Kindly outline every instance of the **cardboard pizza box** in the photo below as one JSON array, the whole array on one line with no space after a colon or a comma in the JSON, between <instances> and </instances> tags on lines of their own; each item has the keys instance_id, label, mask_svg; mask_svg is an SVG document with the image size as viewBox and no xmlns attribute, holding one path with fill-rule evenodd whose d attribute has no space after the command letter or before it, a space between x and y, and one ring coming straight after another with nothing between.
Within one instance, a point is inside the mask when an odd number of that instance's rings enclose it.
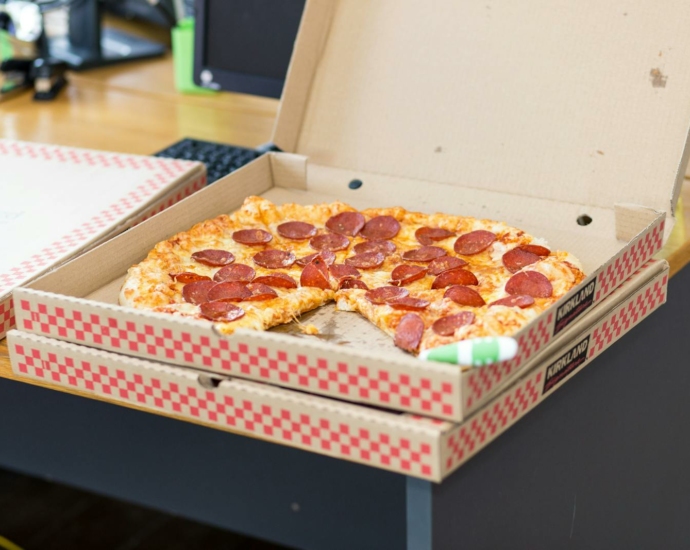
<instances>
[{"instance_id":1,"label":"cardboard pizza box","mask_svg":"<svg viewBox=\"0 0 690 550\"><path fill-rule=\"evenodd\" d=\"M274 133L274 140L285 152L267 154L178 205L21 291L28 308L20 312L23 329L122 353L249 378L319 394L454 420L466 417L526 366L528 360L604 299L659 250L673 222L673 211L685 162L690 121L690 36L680 22L690 6L681 2L663 9L635 0L622 13L613 5L595 5L585 10L570 0L558 0L545 11L534 1L492 9L446 0L430 6L410 0L311 0L305 10ZM515 360L472 370L418 360L394 347L390 340L357 315L323 307L307 319L325 329L319 337L305 337L296 324L264 333L240 331L230 338L219 337L209 324L130 310L114 304L127 267L143 259L156 243L203 220L235 210L249 194L262 195L276 203L295 202L306 204L342 200L360 208L400 205L408 209L498 219L547 240L552 248L570 251L582 261L588 279L514 335L520 347Z\"/></svg>"},{"instance_id":2,"label":"cardboard pizza box","mask_svg":"<svg viewBox=\"0 0 690 550\"><path fill-rule=\"evenodd\" d=\"M585 315L569 326L549 345L532 355L520 369L510 371L510 362L464 370L457 366L414 359L395 347L390 338L376 330L372 331L364 319L354 314L330 329L336 339L345 334L359 334L362 351L357 348L320 341L312 336L244 331L229 336L215 335L204 321L176 319L174 324L168 323L170 316L130 310L123 316L121 307L116 305L121 280L109 283L114 268L112 262L123 261L121 254L132 245L127 235L123 235L16 292L18 326L20 330L120 353L154 359L160 362L183 365L218 374L251 379L392 409L443 419L459 421L478 408L540 356L557 346L572 340L587 327L597 322L667 270L666 261L649 261ZM342 312L315 312L308 321L318 323L326 334L327 324L341 318ZM91 264L101 266L102 278L98 279L87 273ZM494 373L502 378L502 384L492 384L483 377ZM485 389L480 399L474 399L472 408L464 406L480 389ZM83 298L45 291L51 288L57 288Z\"/></svg>"},{"instance_id":3,"label":"cardboard pizza box","mask_svg":"<svg viewBox=\"0 0 690 550\"><path fill-rule=\"evenodd\" d=\"M11 299L12 290L54 267L87 250L188 196L205 185L206 171L201 163L180 161L0 139L0 232L3 241L0 257L0 340L15 323Z\"/></svg>"},{"instance_id":4,"label":"cardboard pizza box","mask_svg":"<svg viewBox=\"0 0 690 550\"><path fill-rule=\"evenodd\" d=\"M669 266L664 262L653 262L641 270L649 274L632 294L596 322L583 328L566 345L531 360L522 376L461 424L372 408L258 383L134 358L16 330L9 332L8 343L13 371L17 376L35 380L102 399L199 423L224 430L438 482L447 476L556 390L619 338L665 302Z\"/></svg>"}]
</instances>

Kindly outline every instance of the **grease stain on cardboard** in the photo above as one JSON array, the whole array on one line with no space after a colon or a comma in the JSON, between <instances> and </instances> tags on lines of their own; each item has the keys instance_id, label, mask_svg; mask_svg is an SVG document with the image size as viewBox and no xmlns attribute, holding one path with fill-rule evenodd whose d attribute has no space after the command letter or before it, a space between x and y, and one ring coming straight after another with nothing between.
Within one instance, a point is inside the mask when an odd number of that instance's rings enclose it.
<instances>
[{"instance_id":1,"label":"grease stain on cardboard","mask_svg":"<svg viewBox=\"0 0 690 550\"><path fill-rule=\"evenodd\" d=\"M665 88L667 81L667 75L664 75L659 68L652 68L650 71L650 78L653 88Z\"/></svg>"}]
</instances>

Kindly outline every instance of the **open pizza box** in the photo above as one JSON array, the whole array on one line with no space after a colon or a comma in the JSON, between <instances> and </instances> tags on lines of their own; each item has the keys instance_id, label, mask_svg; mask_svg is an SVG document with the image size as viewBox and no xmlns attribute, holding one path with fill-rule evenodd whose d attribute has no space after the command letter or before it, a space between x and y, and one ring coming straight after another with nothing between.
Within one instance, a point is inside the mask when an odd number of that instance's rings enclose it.
<instances>
[{"instance_id":1,"label":"open pizza box","mask_svg":"<svg viewBox=\"0 0 690 550\"><path fill-rule=\"evenodd\" d=\"M680 22L690 6L682 2L664 11L638 0L623 10L602 3L583 9L576 2L560 0L545 9L536 1L501 7L448 0L430 5L409 0L312 0L306 6L273 138L284 153L269 153L159 215L17 292L23 304L18 313L20 329L88 346L403 411L457 421L466 417L523 370L529 360L600 302L658 251L673 223L673 209L682 179L690 121L690 35ZM309 204L342 200L357 208L399 206L412 210L498 219L547 240L553 249L567 250L580 259L588 278L515 335L520 348L514 360L474 369L419 360L395 348L391 340L358 315L322 307L306 319L320 330L319 336L302 335L296 323L267 332L241 331L221 338L210 324L119 307L116 299L127 269L143 259L156 243L203 220L235 210L252 193L274 201Z\"/></svg>"},{"instance_id":2,"label":"open pizza box","mask_svg":"<svg viewBox=\"0 0 690 550\"><path fill-rule=\"evenodd\" d=\"M13 289L34 279L48 270L105 241L190 195L206 184L206 169L201 163L123 154L0 139L0 233L2 240L0 259L0 340L15 323L11 297Z\"/></svg>"},{"instance_id":3,"label":"open pizza box","mask_svg":"<svg viewBox=\"0 0 690 550\"><path fill-rule=\"evenodd\" d=\"M455 423L358 405L250 381L138 359L15 330L8 334L8 345L13 371L18 378L44 383L84 395L175 417L261 439L434 481L442 480L551 394L614 342L665 302L669 267L664 261L652 261L639 270L599 305L608 312L593 322L589 314L566 328L569 335L567 344L539 352L527 363L522 375L462 423Z\"/></svg>"}]
</instances>

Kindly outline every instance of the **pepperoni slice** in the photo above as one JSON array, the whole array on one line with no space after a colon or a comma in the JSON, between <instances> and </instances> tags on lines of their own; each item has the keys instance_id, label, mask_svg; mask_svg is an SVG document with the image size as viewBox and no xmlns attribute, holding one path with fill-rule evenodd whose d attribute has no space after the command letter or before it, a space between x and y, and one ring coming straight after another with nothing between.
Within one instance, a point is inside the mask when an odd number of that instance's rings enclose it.
<instances>
[{"instance_id":1,"label":"pepperoni slice","mask_svg":"<svg viewBox=\"0 0 690 550\"><path fill-rule=\"evenodd\" d=\"M339 289L356 289L369 290L368 286L362 281L358 279L350 278L345 278L340 281L339 285Z\"/></svg>"},{"instance_id":2,"label":"pepperoni slice","mask_svg":"<svg viewBox=\"0 0 690 550\"><path fill-rule=\"evenodd\" d=\"M390 239L396 236L400 229L400 223L392 216L385 215L375 217L366 222L360 233L364 238L371 240L385 240Z\"/></svg>"},{"instance_id":3,"label":"pepperoni slice","mask_svg":"<svg viewBox=\"0 0 690 550\"><path fill-rule=\"evenodd\" d=\"M499 305L509 307L515 307L526 308L534 304L534 298L530 296L524 295L513 295L495 301L489 304L489 306L495 306Z\"/></svg>"},{"instance_id":4,"label":"pepperoni slice","mask_svg":"<svg viewBox=\"0 0 690 550\"><path fill-rule=\"evenodd\" d=\"M314 287L326 290L330 290L329 273L328 266L324 259L317 255L316 258L303 269L300 279L300 285L303 287Z\"/></svg>"},{"instance_id":5,"label":"pepperoni slice","mask_svg":"<svg viewBox=\"0 0 690 550\"><path fill-rule=\"evenodd\" d=\"M358 234L365 224L365 218L360 212L342 212L331 217L325 224L328 229L334 233L347 236L354 236Z\"/></svg>"},{"instance_id":6,"label":"pepperoni slice","mask_svg":"<svg viewBox=\"0 0 690 550\"><path fill-rule=\"evenodd\" d=\"M333 233L325 233L323 234L314 236L310 239L309 243L312 248L318 250L322 250L327 249L331 251L337 251L345 249L349 246L349 239L345 236Z\"/></svg>"},{"instance_id":7,"label":"pepperoni slice","mask_svg":"<svg viewBox=\"0 0 690 550\"><path fill-rule=\"evenodd\" d=\"M457 314L447 316L440 318L434 322L431 328L437 334L441 336L453 336L456 330L460 327L474 323L475 317L474 312L464 311Z\"/></svg>"},{"instance_id":8,"label":"pepperoni slice","mask_svg":"<svg viewBox=\"0 0 690 550\"><path fill-rule=\"evenodd\" d=\"M553 295L553 287L547 277L540 273L535 271L523 271L512 276L505 285L505 289L508 294L515 295L525 295L537 298L547 298Z\"/></svg>"},{"instance_id":9,"label":"pepperoni slice","mask_svg":"<svg viewBox=\"0 0 690 550\"><path fill-rule=\"evenodd\" d=\"M205 265L217 267L220 267L228 265L234 262L235 258L233 254L225 250L209 249L194 252L191 256L194 260Z\"/></svg>"},{"instance_id":10,"label":"pepperoni slice","mask_svg":"<svg viewBox=\"0 0 690 550\"><path fill-rule=\"evenodd\" d=\"M353 251L358 254L369 252L377 252L381 253L386 257L394 253L396 249L396 245L390 241L384 240L373 240L359 243L354 246Z\"/></svg>"},{"instance_id":11,"label":"pepperoni slice","mask_svg":"<svg viewBox=\"0 0 690 550\"><path fill-rule=\"evenodd\" d=\"M388 303L391 307L395 309L414 310L422 310L427 308L431 303L427 300L407 296L405 297L390 301Z\"/></svg>"},{"instance_id":12,"label":"pepperoni slice","mask_svg":"<svg viewBox=\"0 0 690 550\"><path fill-rule=\"evenodd\" d=\"M331 250L327 249L324 249L319 252L315 253L299 259L297 259L296 263L303 267L310 263L319 255L328 265L332 265L336 258L335 254Z\"/></svg>"},{"instance_id":13,"label":"pepperoni slice","mask_svg":"<svg viewBox=\"0 0 690 550\"><path fill-rule=\"evenodd\" d=\"M260 283L271 287L288 288L288 289L297 288L297 282L292 277L285 273L277 272L269 275L257 277L253 282L256 283Z\"/></svg>"},{"instance_id":14,"label":"pepperoni slice","mask_svg":"<svg viewBox=\"0 0 690 550\"><path fill-rule=\"evenodd\" d=\"M459 305L475 307L480 307L485 305L485 301L477 291L468 287L460 285L454 285L447 289L444 294L444 298L448 298Z\"/></svg>"},{"instance_id":15,"label":"pepperoni slice","mask_svg":"<svg viewBox=\"0 0 690 550\"><path fill-rule=\"evenodd\" d=\"M535 263L540 260L540 256L521 248L515 248L503 254L502 259L503 264L511 273L515 273L519 271L524 267Z\"/></svg>"},{"instance_id":16,"label":"pepperoni slice","mask_svg":"<svg viewBox=\"0 0 690 550\"><path fill-rule=\"evenodd\" d=\"M191 272L182 272L178 273L170 273L169 275L174 281L183 283L185 284L198 281L207 281L211 280L209 277L198 274Z\"/></svg>"},{"instance_id":17,"label":"pepperoni slice","mask_svg":"<svg viewBox=\"0 0 690 550\"><path fill-rule=\"evenodd\" d=\"M361 277L361 273L354 267L349 265L343 264L334 264L330 266L330 274L336 279L341 280L345 278L357 278Z\"/></svg>"},{"instance_id":18,"label":"pepperoni slice","mask_svg":"<svg viewBox=\"0 0 690 550\"><path fill-rule=\"evenodd\" d=\"M458 238L454 244L454 249L456 253L463 255L474 255L488 248L497 238L494 233L484 230L477 230L463 235Z\"/></svg>"},{"instance_id":19,"label":"pepperoni slice","mask_svg":"<svg viewBox=\"0 0 690 550\"><path fill-rule=\"evenodd\" d=\"M361 269L371 269L376 268L382 265L386 257L381 252L365 252L345 259L345 264Z\"/></svg>"},{"instance_id":20,"label":"pepperoni slice","mask_svg":"<svg viewBox=\"0 0 690 550\"><path fill-rule=\"evenodd\" d=\"M434 246L424 246L420 248L406 251L402 254L402 258L408 261L425 262L429 262L433 260L447 255L447 252L442 248Z\"/></svg>"},{"instance_id":21,"label":"pepperoni slice","mask_svg":"<svg viewBox=\"0 0 690 550\"><path fill-rule=\"evenodd\" d=\"M250 266L243 264L235 264L221 268L215 273L213 280L217 282L228 282L235 281L247 283L252 281L256 274L255 270Z\"/></svg>"},{"instance_id":22,"label":"pepperoni slice","mask_svg":"<svg viewBox=\"0 0 690 550\"><path fill-rule=\"evenodd\" d=\"M405 297L409 295L409 291L404 288L393 286L384 286L369 291L365 294L365 298L372 303L376 305L381 305L393 300Z\"/></svg>"},{"instance_id":23,"label":"pepperoni slice","mask_svg":"<svg viewBox=\"0 0 690 550\"><path fill-rule=\"evenodd\" d=\"M308 223L300 221L288 221L277 226L277 232L284 238L295 240L304 240L313 237L316 233L316 227Z\"/></svg>"},{"instance_id":24,"label":"pepperoni slice","mask_svg":"<svg viewBox=\"0 0 690 550\"><path fill-rule=\"evenodd\" d=\"M541 256L549 256L551 251L547 248L539 245L527 244L529 245L523 245L519 247L521 249L536 255Z\"/></svg>"},{"instance_id":25,"label":"pepperoni slice","mask_svg":"<svg viewBox=\"0 0 690 550\"><path fill-rule=\"evenodd\" d=\"M200 312L202 316L209 320L216 321L230 322L239 319L245 315L245 311L239 307L227 302L207 302L200 305Z\"/></svg>"},{"instance_id":26,"label":"pepperoni slice","mask_svg":"<svg viewBox=\"0 0 690 550\"><path fill-rule=\"evenodd\" d=\"M217 284L212 281L208 281L204 280L190 283L184 286L182 292L183 298L186 302L198 305L209 301L208 296L209 291Z\"/></svg>"},{"instance_id":27,"label":"pepperoni slice","mask_svg":"<svg viewBox=\"0 0 690 550\"><path fill-rule=\"evenodd\" d=\"M450 256L443 256L430 261L428 268L428 273L431 275L439 275L440 273L467 265L466 261L456 257Z\"/></svg>"},{"instance_id":28,"label":"pepperoni slice","mask_svg":"<svg viewBox=\"0 0 690 550\"><path fill-rule=\"evenodd\" d=\"M278 295L274 289L265 284L254 282L247 284L247 289L251 295L244 300L251 301L261 301L273 299L278 297Z\"/></svg>"},{"instance_id":29,"label":"pepperoni slice","mask_svg":"<svg viewBox=\"0 0 690 550\"><path fill-rule=\"evenodd\" d=\"M422 278L426 275L427 271L423 266L402 264L397 266L391 273L391 284L397 286L404 286Z\"/></svg>"},{"instance_id":30,"label":"pepperoni slice","mask_svg":"<svg viewBox=\"0 0 690 550\"><path fill-rule=\"evenodd\" d=\"M262 245L271 241L273 237L269 232L261 229L246 229L235 231L232 236L233 240L241 244L250 245Z\"/></svg>"},{"instance_id":31,"label":"pepperoni slice","mask_svg":"<svg viewBox=\"0 0 690 550\"><path fill-rule=\"evenodd\" d=\"M447 287L451 285L477 285L478 281L476 277L473 273L462 268L456 268L443 272L435 278L432 284L432 289L438 289Z\"/></svg>"},{"instance_id":32,"label":"pepperoni slice","mask_svg":"<svg viewBox=\"0 0 690 550\"><path fill-rule=\"evenodd\" d=\"M424 322L419 316L413 313L408 313L402 317L396 329L394 340L395 345L407 351L413 352L417 350L419 346L424 330Z\"/></svg>"},{"instance_id":33,"label":"pepperoni slice","mask_svg":"<svg viewBox=\"0 0 690 550\"><path fill-rule=\"evenodd\" d=\"M423 245L430 245L434 242L447 239L448 238L455 235L453 232L442 228L422 227L415 232L415 238Z\"/></svg>"},{"instance_id":34,"label":"pepperoni slice","mask_svg":"<svg viewBox=\"0 0 690 550\"><path fill-rule=\"evenodd\" d=\"M295 255L291 252L274 249L270 249L259 252L252 258L256 264L267 269L289 268L296 260Z\"/></svg>"},{"instance_id":35,"label":"pepperoni slice","mask_svg":"<svg viewBox=\"0 0 690 550\"><path fill-rule=\"evenodd\" d=\"M226 301L230 302L241 301L249 297L251 293L247 288L247 284L235 281L230 282L222 282L217 284L209 290L207 296L209 302L218 301Z\"/></svg>"}]
</instances>

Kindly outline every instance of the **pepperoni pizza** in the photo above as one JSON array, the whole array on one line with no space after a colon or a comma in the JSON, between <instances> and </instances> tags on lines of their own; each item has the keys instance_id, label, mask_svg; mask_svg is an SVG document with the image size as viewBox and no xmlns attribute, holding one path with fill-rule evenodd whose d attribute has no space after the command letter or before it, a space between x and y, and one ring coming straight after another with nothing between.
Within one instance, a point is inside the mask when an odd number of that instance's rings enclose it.
<instances>
[{"instance_id":1,"label":"pepperoni pizza","mask_svg":"<svg viewBox=\"0 0 690 550\"><path fill-rule=\"evenodd\" d=\"M251 196L237 212L205 221L156 245L144 261L130 268L120 294L121 305L212 321L222 333L229 334L239 327L263 330L293 320L303 313L334 300L338 310L357 311L394 338L395 344L411 353L468 338L514 333L584 279L578 260L568 253L550 250L546 243L504 223L443 214L430 215L393 208L358 211L341 202L307 206L292 204L278 206L263 198Z\"/></svg>"}]
</instances>

